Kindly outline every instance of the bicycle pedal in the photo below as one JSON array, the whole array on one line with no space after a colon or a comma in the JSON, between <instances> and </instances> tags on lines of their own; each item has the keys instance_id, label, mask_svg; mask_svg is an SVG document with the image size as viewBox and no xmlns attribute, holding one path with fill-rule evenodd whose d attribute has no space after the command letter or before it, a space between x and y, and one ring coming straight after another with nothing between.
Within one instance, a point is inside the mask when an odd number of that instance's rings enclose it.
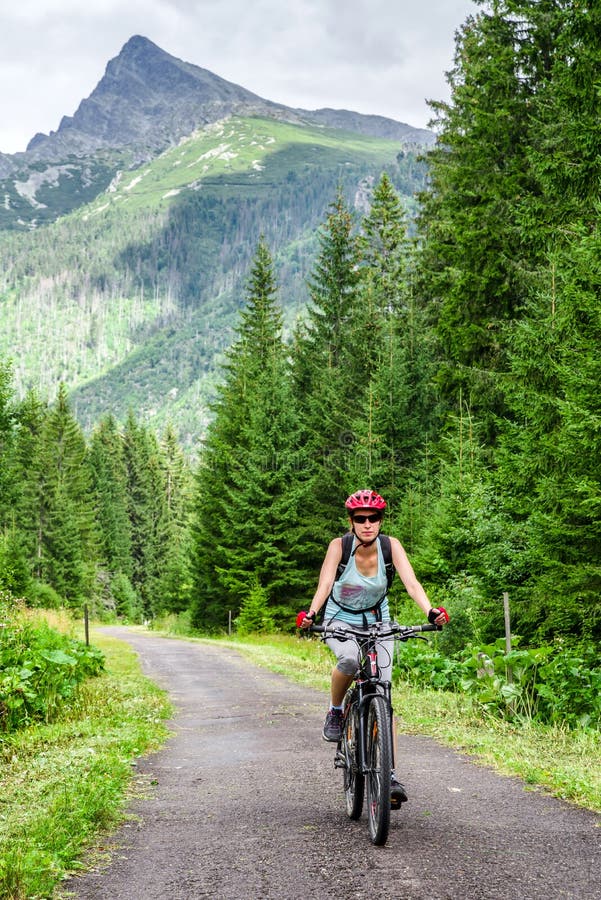
<instances>
[{"instance_id":1,"label":"bicycle pedal","mask_svg":"<svg viewBox=\"0 0 601 900\"><path fill-rule=\"evenodd\" d=\"M334 759L334 767L339 768L346 768L345 758L342 752L338 751Z\"/></svg>"}]
</instances>

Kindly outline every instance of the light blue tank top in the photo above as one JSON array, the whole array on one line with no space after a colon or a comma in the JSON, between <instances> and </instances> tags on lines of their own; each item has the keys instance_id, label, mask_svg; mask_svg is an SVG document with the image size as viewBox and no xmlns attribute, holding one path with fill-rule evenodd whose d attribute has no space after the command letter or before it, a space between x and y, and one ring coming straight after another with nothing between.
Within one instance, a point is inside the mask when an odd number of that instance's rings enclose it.
<instances>
[{"instance_id":1,"label":"light blue tank top","mask_svg":"<svg viewBox=\"0 0 601 900\"><path fill-rule=\"evenodd\" d=\"M369 577L362 574L357 570L355 556L353 552L340 579L334 583L331 595L326 604L325 617L326 622L333 618L339 621L357 625L362 623L364 614L369 625L378 620L388 621L390 617L387 596L382 602L380 609L380 616L376 616L371 610L386 593L387 589L387 582L385 564L379 538L377 542L378 562L378 569L376 575ZM352 612L340 608L336 601L356 611ZM357 545L356 538L353 545L353 551Z\"/></svg>"}]
</instances>

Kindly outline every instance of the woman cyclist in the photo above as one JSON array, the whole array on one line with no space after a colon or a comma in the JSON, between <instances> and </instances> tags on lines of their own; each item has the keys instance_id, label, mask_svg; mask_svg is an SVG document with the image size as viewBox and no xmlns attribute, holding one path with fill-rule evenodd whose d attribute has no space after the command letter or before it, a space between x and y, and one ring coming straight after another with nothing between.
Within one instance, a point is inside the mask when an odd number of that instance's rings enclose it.
<instances>
[{"instance_id":1,"label":"woman cyclist","mask_svg":"<svg viewBox=\"0 0 601 900\"><path fill-rule=\"evenodd\" d=\"M297 623L303 628L309 628L325 603L324 623L329 624L333 621L340 626L348 625L361 628L378 621L390 622L387 588L386 566L379 537L386 502L377 492L366 489L351 494L344 503L348 512L350 529L354 535L351 555L340 577L336 578L342 555L342 538L336 538L330 543L322 565L317 588L308 612L298 614ZM358 668L358 646L355 640L342 641L328 638L327 643L337 659L331 678L331 703L324 723L323 738L336 743L341 737L343 700ZM392 562L409 595L433 624L444 625L449 619L444 607L432 607L424 589L417 579L404 549L396 538L390 537ZM380 645L378 660L383 680L391 681L394 639L391 638ZM408 799L406 791L392 771L391 804L395 809Z\"/></svg>"}]
</instances>

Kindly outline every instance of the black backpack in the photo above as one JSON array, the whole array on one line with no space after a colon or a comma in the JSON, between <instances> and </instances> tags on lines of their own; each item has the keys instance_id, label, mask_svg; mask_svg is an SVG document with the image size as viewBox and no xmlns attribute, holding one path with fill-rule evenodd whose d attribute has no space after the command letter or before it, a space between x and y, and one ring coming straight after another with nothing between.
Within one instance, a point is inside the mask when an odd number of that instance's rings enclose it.
<instances>
[{"instance_id":1,"label":"black backpack","mask_svg":"<svg viewBox=\"0 0 601 900\"><path fill-rule=\"evenodd\" d=\"M394 579L395 570L392 558L391 542L389 536L380 534L379 539L385 566L387 585L387 590L372 610L379 620L380 608L382 603ZM340 579L349 561L351 554L355 535L351 532L347 532L342 537L342 556L336 572L335 582ZM346 608L340 604L330 595L331 599L339 606L343 609Z\"/></svg>"}]
</instances>

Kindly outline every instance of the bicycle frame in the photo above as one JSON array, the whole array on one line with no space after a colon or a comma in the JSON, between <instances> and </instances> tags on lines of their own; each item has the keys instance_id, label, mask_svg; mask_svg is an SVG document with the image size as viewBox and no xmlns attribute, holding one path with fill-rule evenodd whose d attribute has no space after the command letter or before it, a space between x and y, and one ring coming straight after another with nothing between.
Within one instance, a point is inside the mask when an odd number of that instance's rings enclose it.
<instances>
[{"instance_id":1,"label":"bicycle frame","mask_svg":"<svg viewBox=\"0 0 601 900\"><path fill-rule=\"evenodd\" d=\"M344 770L344 785L348 817L358 819L362 811L365 786L367 782L369 832L373 844L382 845L387 841L390 818L390 775L394 765L393 711L390 682L382 680L378 662L378 645L387 638L404 641L421 636L421 632L442 630L436 625L403 626L393 622L374 624L365 628L326 626L311 626L310 631L320 634L321 639L355 640L359 649L359 666L345 699L344 731L336 749L335 766Z\"/></svg>"},{"instance_id":2,"label":"bicycle frame","mask_svg":"<svg viewBox=\"0 0 601 900\"><path fill-rule=\"evenodd\" d=\"M353 684L349 690L357 696L359 733L359 746L360 754L357 761L363 775L368 773L369 767L367 763L367 717L368 707L376 693L385 698L392 747L394 747L392 728L393 712L391 693L391 682L381 681L377 658L378 640L373 634L367 637L357 639L360 656L360 665ZM394 768L394 749L392 764Z\"/></svg>"}]
</instances>

